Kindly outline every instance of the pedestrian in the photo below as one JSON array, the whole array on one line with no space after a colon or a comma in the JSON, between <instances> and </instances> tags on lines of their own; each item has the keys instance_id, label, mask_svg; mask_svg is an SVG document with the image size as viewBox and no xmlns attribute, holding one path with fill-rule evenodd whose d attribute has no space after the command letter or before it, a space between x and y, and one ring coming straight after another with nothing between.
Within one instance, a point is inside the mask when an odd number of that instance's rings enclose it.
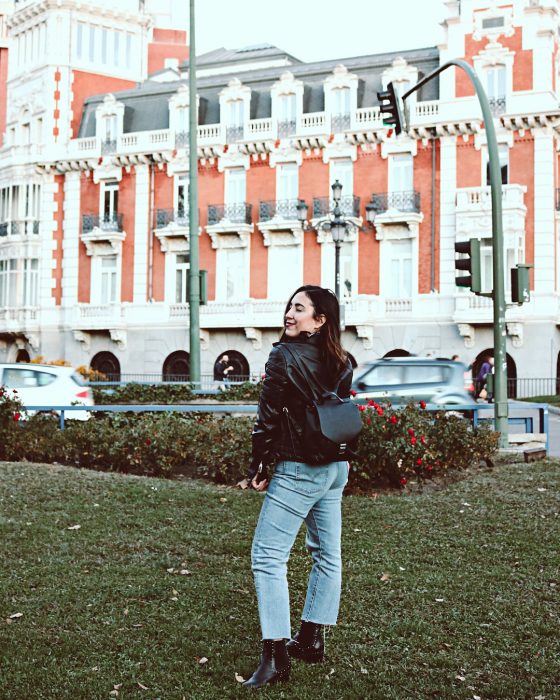
<instances>
[{"instance_id":1,"label":"pedestrian","mask_svg":"<svg viewBox=\"0 0 560 700\"><path fill-rule=\"evenodd\" d=\"M234 370L233 366L229 364L229 357L227 354L223 354L216 362L214 366L214 377L215 381L226 381L230 373Z\"/></svg>"},{"instance_id":2,"label":"pedestrian","mask_svg":"<svg viewBox=\"0 0 560 700\"><path fill-rule=\"evenodd\" d=\"M491 400L486 387L487 383L487 378L493 371L494 358L489 355L485 355L483 359L476 378L475 389L475 399Z\"/></svg>"},{"instance_id":3,"label":"pedestrian","mask_svg":"<svg viewBox=\"0 0 560 700\"><path fill-rule=\"evenodd\" d=\"M352 365L340 342L340 314L338 300L332 291L312 284L298 288L288 302L284 315L284 331L279 343L275 343L267 361L257 416L252 435L252 459L248 479L253 489L266 493L253 540L251 555L263 644L259 666L245 685L253 688L288 680L291 666L290 657L313 663L324 659L323 625L336 625L339 608L341 587L341 501L349 470L347 456L353 454L351 445L334 460L316 465L314 458L321 459L318 448L305 444L303 428L306 418L306 408L313 401L314 390L335 391L342 398L349 397L352 379ZM307 527L306 542L313 561L299 631L291 638L287 564L292 546L303 521ZM309 449L315 450L311 459Z\"/></svg>"},{"instance_id":4,"label":"pedestrian","mask_svg":"<svg viewBox=\"0 0 560 700\"><path fill-rule=\"evenodd\" d=\"M451 361L459 362L460 360L460 356L457 354L453 354L451 358Z\"/></svg>"}]
</instances>

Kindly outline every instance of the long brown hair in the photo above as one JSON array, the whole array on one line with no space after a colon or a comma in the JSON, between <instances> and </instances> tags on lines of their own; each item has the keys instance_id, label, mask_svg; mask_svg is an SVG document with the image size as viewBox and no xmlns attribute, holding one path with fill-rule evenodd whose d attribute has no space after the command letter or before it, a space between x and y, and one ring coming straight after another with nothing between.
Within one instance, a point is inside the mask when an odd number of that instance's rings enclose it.
<instances>
[{"instance_id":1,"label":"long brown hair","mask_svg":"<svg viewBox=\"0 0 560 700\"><path fill-rule=\"evenodd\" d=\"M338 299L332 290L315 285L302 285L292 294L285 308L284 319L287 314L293 299L298 292L304 292L309 298L314 308L314 318L318 320L321 315L325 316L326 320L319 332L319 341L322 359L329 375L337 375L347 366L348 356L341 344L340 329L340 311ZM290 339L283 332L281 339L283 342Z\"/></svg>"}]
</instances>

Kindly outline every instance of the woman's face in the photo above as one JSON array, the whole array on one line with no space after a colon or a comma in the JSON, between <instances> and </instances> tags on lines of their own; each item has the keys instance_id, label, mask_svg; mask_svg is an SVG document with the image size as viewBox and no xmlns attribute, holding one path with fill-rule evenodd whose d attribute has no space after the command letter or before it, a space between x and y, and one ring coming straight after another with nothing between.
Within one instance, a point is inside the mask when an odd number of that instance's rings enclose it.
<instances>
[{"instance_id":1,"label":"woman's face","mask_svg":"<svg viewBox=\"0 0 560 700\"><path fill-rule=\"evenodd\" d=\"M301 332L314 333L325 323L325 317L321 315L318 319L314 318L315 309L308 295L304 292L298 292L291 300L290 304L285 316L285 332L288 337L297 337Z\"/></svg>"}]
</instances>

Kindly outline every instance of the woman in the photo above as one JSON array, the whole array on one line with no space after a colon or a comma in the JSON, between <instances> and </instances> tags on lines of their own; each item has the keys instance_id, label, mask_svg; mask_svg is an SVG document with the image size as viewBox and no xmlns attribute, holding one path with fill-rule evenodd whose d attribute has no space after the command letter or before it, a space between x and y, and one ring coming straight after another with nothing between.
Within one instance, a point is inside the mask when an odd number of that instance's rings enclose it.
<instances>
[{"instance_id":1,"label":"woman","mask_svg":"<svg viewBox=\"0 0 560 700\"><path fill-rule=\"evenodd\" d=\"M341 502L343 490L348 478L348 464L343 453L340 461L314 466L306 464L306 448L301 438L306 406L313 400L309 380L321 390L336 391L342 399L349 396L352 379L352 366L340 343L340 317L338 300L332 291L313 285L306 285L296 290L287 305L284 316L284 331L279 343L275 343L267 362L256 422L252 434L253 447L251 468L248 476L251 487L258 491L267 491L252 544L252 563L263 641L263 650L258 668L244 685L255 688L289 679L291 657L313 663L324 660L323 625L336 625L340 599L341 579ZM306 543L313 560L299 633L291 640L287 563L292 546L303 521L307 527ZM306 372L305 377L298 366L302 364Z\"/></svg>"}]
</instances>

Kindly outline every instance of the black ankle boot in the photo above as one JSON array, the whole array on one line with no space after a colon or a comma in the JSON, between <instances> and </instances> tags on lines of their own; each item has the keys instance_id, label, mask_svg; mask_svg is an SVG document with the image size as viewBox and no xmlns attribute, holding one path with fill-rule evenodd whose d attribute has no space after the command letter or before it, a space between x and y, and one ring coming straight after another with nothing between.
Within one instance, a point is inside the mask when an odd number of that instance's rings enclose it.
<instances>
[{"instance_id":1,"label":"black ankle boot","mask_svg":"<svg viewBox=\"0 0 560 700\"><path fill-rule=\"evenodd\" d=\"M287 650L290 657L295 658L311 663L316 663L324 661L324 646L322 625L310 622L302 621L299 632L287 644Z\"/></svg>"},{"instance_id":2,"label":"black ankle boot","mask_svg":"<svg viewBox=\"0 0 560 700\"><path fill-rule=\"evenodd\" d=\"M291 666L289 657L286 648L286 641L263 640L263 649L259 666L250 679L243 683L244 686L255 688L259 688L265 685L280 682L284 682L288 680Z\"/></svg>"}]
</instances>

